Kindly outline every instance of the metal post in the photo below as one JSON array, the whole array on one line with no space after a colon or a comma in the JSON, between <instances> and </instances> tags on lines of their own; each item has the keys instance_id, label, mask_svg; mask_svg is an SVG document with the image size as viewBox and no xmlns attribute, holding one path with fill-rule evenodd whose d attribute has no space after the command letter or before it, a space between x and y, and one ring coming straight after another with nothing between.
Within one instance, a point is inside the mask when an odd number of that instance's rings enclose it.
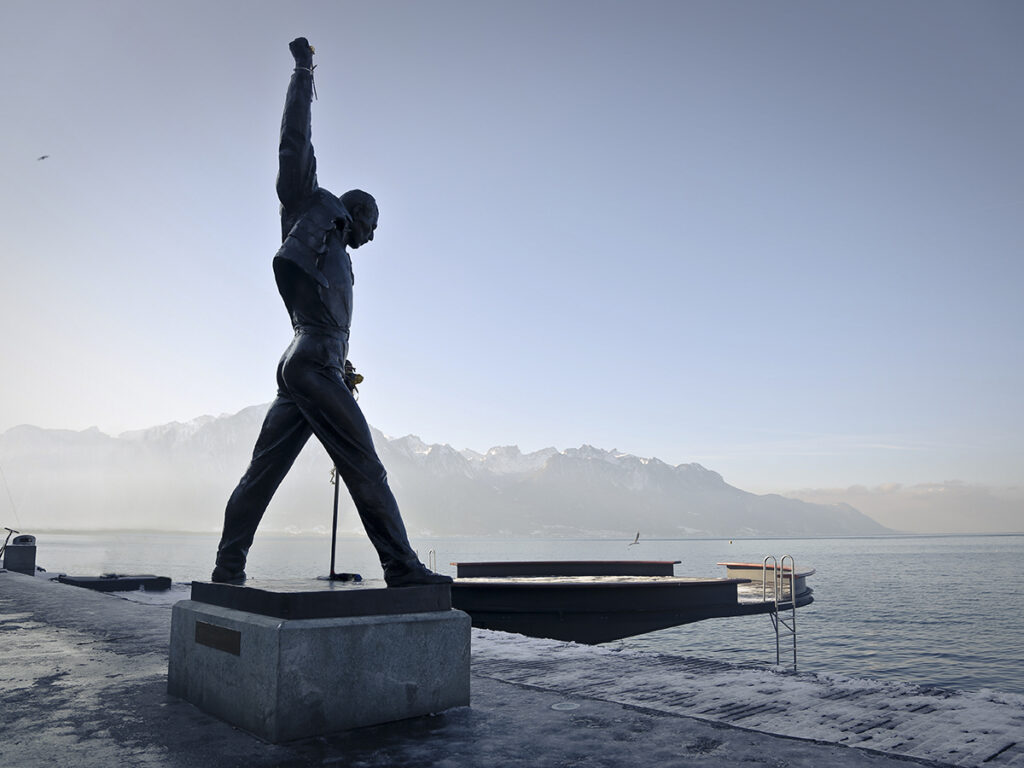
<instances>
[{"instance_id":1,"label":"metal post","mask_svg":"<svg viewBox=\"0 0 1024 768\"><path fill-rule=\"evenodd\" d=\"M339 495L339 488L337 468L332 466L332 482L334 486L332 533L331 560L330 561L330 577L332 580L336 578L335 564L336 548L336 541L338 517Z\"/></svg>"},{"instance_id":2,"label":"metal post","mask_svg":"<svg viewBox=\"0 0 1024 768\"><path fill-rule=\"evenodd\" d=\"M332 529L332 539L330 563L330 571L328 577L318 576L318 580L335 581L344 581L361 582L362 578L360 574L356 573L337 573L335 569L336 555L336 546L339 500L339 481L337 468L332 466L331 475L331 482L334 486L333 512Z\"/></svg>"}]
</instances>

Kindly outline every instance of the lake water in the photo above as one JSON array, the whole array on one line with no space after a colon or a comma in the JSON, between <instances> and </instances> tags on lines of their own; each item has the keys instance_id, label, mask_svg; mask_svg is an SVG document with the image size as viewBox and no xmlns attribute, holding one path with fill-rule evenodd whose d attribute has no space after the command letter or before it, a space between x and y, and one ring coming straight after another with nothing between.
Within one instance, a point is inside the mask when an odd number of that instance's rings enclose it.
<instances>
[{"instance_id":1,"label":"lake water","mask_svg":"<svg viewBox=\"0 0 1024 768\"><path fill-rule=\"evenodd\" d=\"M455 575L450 562L492 560L606 559L680 560L677 576L725 576L719 561L761 562L766 555L793 555L798 570L817 569L807 583L814 589L815 603L797 611L799 669L967 690L992 689L1024 695L1024 592L1016 585L1016 574L1024 562L1024 535L999 536L913 536L824 539L646 540L630 548L625 541L550 539L420 539L413 542L425 562L433 551L439 571ZM167 574L177 583L207 578L210 572L217 539L214 535L153 533L40 534L36 562L47 570L87 576L107 572ZM643 649L745 663L775 663L775 635L768 615L707 620L612 643L612 647ZM329 572L330 536L259 535L251 552L247 571L252 578L306 577ZM382 572L365 537L345 538L338 541L337 571L360 571L367 578L379 578ZM783 635L783 662L792 661L792 640Z\"/></svg>"}]
</instances>

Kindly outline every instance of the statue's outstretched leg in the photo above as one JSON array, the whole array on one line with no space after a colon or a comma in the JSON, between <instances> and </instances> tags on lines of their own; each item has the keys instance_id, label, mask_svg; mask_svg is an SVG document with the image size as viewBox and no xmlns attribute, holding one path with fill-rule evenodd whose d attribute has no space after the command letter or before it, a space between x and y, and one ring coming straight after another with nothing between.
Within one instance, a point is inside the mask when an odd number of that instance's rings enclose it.
<instances>
[{"instance_id":1,"label":"statue's outstretched leg","mask_svg":"<svg viewBox=\"0 0 1024 768\"><path fill-rule=\"evenodd\" d=\"M227 503L223 533L219 546L212 580L216 582L239 583L245 579L245 562L257 528L272 497L311 434L311 429L293 400L281 392L268 411L254 449L251 463Z\"/></svg>"},{"instance_id":2,"label":"statue's outstretched leg","mask_svg":"<svg viewBox=\"0 0 1024 768\"><path fill-rule=\"evenodd\" d=\"M410 544L397 503L387 481L387 474L375 451L369 428L360 408L344 382L343 367L316 365L293 357L283 368L283 376L289 391L315 435L325 447L350 493L366 532L377 551L388 586L408 586L420 584L451 583L450 577L433 573L421 564Z\"/></svg>"}]
</instances>

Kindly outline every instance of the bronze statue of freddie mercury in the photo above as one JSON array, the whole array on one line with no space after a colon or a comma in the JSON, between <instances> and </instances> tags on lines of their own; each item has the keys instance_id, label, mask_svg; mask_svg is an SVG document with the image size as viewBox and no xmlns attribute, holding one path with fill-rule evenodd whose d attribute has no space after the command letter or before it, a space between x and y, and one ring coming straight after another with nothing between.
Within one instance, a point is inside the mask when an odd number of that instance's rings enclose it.
<instances>
[{"instance_id":1,"label":"bronze statue of freddie mercury","mask_svg":"<svg viewBox=\"0 0 1024 768\"><path fill-rule=\"evenodd\" d=\"M277 396L267 412L250 464L228 501L212 581L227 583L244 583L246 558L259 523L270 500L311 434L316 436L331 457L352 498L368 536L377 551L388 587L451 583L451 578L428 570L413 552L384 468L375 451L369 428L352 392L351 368L345 376L353 293L352 263L347 248L357 249L373 239L378 220L376 199L362 190L351 190L338 197L318 184L311 134L311 102L314 94L312 48L304 37L288 44L296 64L287 91L281 129L277 191L280 200L283 244L272 260L276 281L296 334L277 365Z\"/></svg>"}]
</instances>

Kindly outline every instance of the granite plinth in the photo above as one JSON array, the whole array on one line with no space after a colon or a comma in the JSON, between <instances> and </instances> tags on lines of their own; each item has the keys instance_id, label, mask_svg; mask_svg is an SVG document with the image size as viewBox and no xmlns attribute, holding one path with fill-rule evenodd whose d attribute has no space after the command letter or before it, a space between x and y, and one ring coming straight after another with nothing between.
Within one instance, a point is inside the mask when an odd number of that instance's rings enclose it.
<instances>
[{"instance_id":1,"label":"granite plinth","mask_svg":"<svg viewBox=\"0 0 1024 768\"><path fill-rule=\"evenodd\" d=\"M470 616L458 610L432 610L381 615L381 602L373 603L382 594L396 597L398 606L409 607L416 596L402 593L427 590L420 598L436 605L439 600L450 599L447 585L418 588L395 589L311 590L316 593L330 592L339 605L361 609L377 605L372 614L292 619L191 600L179 602L173 607L167 691L192 703L200 709L274 744L426 715L469 704ZM265 599L276 609L324 610L323 604L305 603L303 590L273 592L270 597L251 594L265 590L209 584L222 589L210 590L207 595L229 595L239 601ZM279 602L284 595L298 603Z\"/></svg>"},{"instance_id":2,"label":"granite plinth","mask_svg":"<svg viewBox=\"0 0 1024 768\"><path fill-rule=\"evenodd\" d=\"M380 579L360 582L336 582L305 579L251 581L241 585L235 585L193 581L191 597L194 601L281 619L310 619L402 614L447 611L452 608L450 585L442 584L389 589Z\"/></svg>"}]
</instances>

